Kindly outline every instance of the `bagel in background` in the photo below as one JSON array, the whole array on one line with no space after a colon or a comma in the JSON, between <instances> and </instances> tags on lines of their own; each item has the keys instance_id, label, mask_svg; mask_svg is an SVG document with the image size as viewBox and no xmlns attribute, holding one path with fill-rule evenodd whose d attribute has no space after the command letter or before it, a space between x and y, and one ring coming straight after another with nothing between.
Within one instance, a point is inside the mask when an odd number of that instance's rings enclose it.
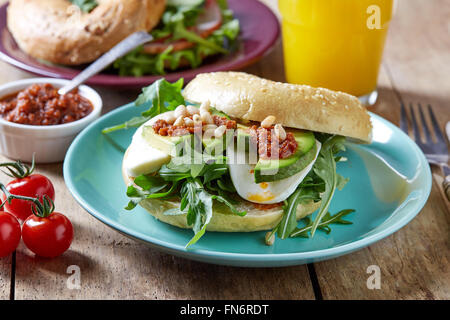
<instances>
[{"instance_id":1,"label":"bagel in background","mask_svg":"<svg viewBox=\"0 0 450 320\"><path fill-rule=\"evenodd\" d=\"M157 25L165 8L165 0L97 0L98 5L95 9L88 13L80 11L69 0L10 0L7 12L7 25L15 40L21 49L32 57L45 60L55 64L76 65L92 62L119 42L136 31L149 31Z\"/></svg>"},{"instance_id":2,"label":"bagel in background","mask_svg":"<svg viewBox=\"0 0 450 320\"><path fill-rule=\"evenodd\" d=\"M315 88L305 85L299 85L276 82L241 72L215 72L197 75L184 89L183 94L186 100L198 103L209 101L213 107L232 117L243 120L262 121L268 116L275 115L277 123L281 123L283 126L345 136L365 142L370 142L372 127L369 114L356 97L342 92L337 92L322 88Z\"/></svg>"},{"instance_id":3,"label":"bagel in background","mask_svg":"<svg viewBox=\"0 0 450 320\"><path fill-rule=\"evenodd\" d=\"M228 207L219 202L215 202L213 208L213 215L206 228L207 231L234 232L249 232L273 229L282 218L283 210L281 206L275 208L260 210L258 206L242 199L241 202L235 207L239 210L248 212L245 216L239 216L232 213ZM184 228L192 228L187 225L186 214L178 215L164 215L165 211L180 207L180 200L176 199L172 200L144 199L139 204L158 220L177 227ZM319 209L320 203L311 201L308 203L299 205L297 209L297 221ZM122 175L126 186L133 182L134 178L128 175L122 162ZM128 149L124 156L124 161L128 154Z\"/></svg>"}]
</instances>

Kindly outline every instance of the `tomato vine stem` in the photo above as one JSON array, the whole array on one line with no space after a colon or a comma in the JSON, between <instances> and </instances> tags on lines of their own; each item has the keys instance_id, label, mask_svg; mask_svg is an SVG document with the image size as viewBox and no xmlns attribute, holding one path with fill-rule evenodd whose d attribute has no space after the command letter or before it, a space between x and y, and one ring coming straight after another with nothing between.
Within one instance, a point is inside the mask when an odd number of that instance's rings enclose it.
<instances>
[{"instance_id":1,"label":"tomato vine stem","mask_svg":"<svg viewBox=\"0 0 450 320\"><path fill-rule=\"evenodd\" d=\"M10 204L13 199L23 200L32 202L34 205L31 206L32 213L38 217L42 218L46 218L54 211L55 207L54 203L52 199L45 194L42 198L42 203L39 198L35 198L17 195L13 194L9 192L4 184L0 183L0 188L4 193L6 198L0 205L0 210L6 203Z\"/></svg>"},{"instance_id":2,"label":"tomato vine stem","mask_svg":"<svg viewBox=\"0 0 450 320\"><path fill-rule=\"evenodd\" d=\"M10 162L0 163L0 167L2 167L6 168L9 172L4 171L2 170L3 173L13 178L22 179L27 177L31 175L33 172L35 168L35 154L33 153L32 161L30 166L23 164L20 160L15 162Z\"/></svg>"}]
</instances>

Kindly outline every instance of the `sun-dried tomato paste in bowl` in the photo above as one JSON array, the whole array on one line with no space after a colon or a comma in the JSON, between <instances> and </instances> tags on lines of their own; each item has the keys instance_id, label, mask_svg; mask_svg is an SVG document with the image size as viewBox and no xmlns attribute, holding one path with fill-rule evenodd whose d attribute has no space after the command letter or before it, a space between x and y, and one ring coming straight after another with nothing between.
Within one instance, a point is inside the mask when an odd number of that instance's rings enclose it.
<instances>
[{"instance_id":1,"label":"sun-dried tomato paste in bowl","mask_svg":"<svg viewBox=\"0 0 450 320\"><path fill-rule=\"evenodd\" d=\"M69 80L49 78L32 78L14 81L0 85L0 153L11 159L31 162L34 156L36 163L52 163L62 161L68 148L76 136L85 128L100 116L103 104L100 95L93 89L85 85L79 86L77 90L65 95L59 95L56 90L68 84Z\"/></svg>"},{"instance_id":2,"label":"sun-dried tomato paste in bowl","mask_svg":"<svg viewBox=\"0 0 450 320\"><path fill-rule=\"evenodd\" d=\"M56 125L68 123L84 118L93 111L93 106L91 102L79 94L77 89L64 95L58 94L58 89L51 84L47 83L45 84L33 84L23 90L7 96L0 99L0 116L5 120L19 124L44 126L49 125Z\"/></svg>"}]
</instances>

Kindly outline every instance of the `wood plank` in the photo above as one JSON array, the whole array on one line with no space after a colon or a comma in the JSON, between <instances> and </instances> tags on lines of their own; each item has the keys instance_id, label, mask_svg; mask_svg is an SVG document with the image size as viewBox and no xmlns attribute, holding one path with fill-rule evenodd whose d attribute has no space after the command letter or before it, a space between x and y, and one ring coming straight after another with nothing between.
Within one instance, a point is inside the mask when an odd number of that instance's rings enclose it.
<instances>
[{"instance_id":1,"label":"wood plank","mask_svg":"<svg viewBox=\"0 0 450 320\"><path fill-rule=\"evenodd\" d=\"M438 192L433 192L427 204L420 214L415 219L402 229L391 236L363 250L336 259L315 264L324 299L450 299L450 274L449 270L448 209L443 206L442 197ZM380 266L381 275L381 289L370 290L367 286L368 275L367 268L372 265ZM434 182L433 189L438 188Z\"/></svg>"},{"instance_id":2,"label":"wood plank","mask_svg":"<svg viewBox=\"0 0 450 320\"><path fill-rule=\"evenodd\" d=\"M11 256L2 258L0 258L0 300L6 300L10 299L11 281L11 272L12 258L12 254Z\"/></svg>"},{"instance_id":3,"label":"wood plank","mask_svg":"<svg viewBox=\"0 0 450 320\"><path fill-rule=\"evenodd\" d=\"M385 66L395 91L401 98L405 104L414 103L431 104L438 116L438 120L443 127L450 118L449 102L450 98L450 38L447 30L443 26L447 25L450 14L450 7L445 0L438 0L427 2L419 0L407 1L403 0L399 2L398 15L394 18L388 38L384 61ZM389 112L382 112L385 116L390 117ZM431 24L429 17L433 17Z\"/></svg>"},{"instance_id":4,"label":"wood plank","mask_svg":"<svg viewBox=\"0 0 450 320\"><path fill-rule=\"evenodd\" d=\"M433 169L433 188L427 204L418 216L405 227L391 236L361 251L336 259L315 264L324 299L450 299L450 254L449 247L450 205L443 199L440 187L441 180L438 170ZM414 102L431 103L439 116L441 126L450 119L448 104L450 97L450 67L449 62L450 42L441 26L445 25L449 15L449 8L441 1L431 1L410 0L400 2L397 14L391 27L385 54L384 67L380 76L380 96L378 104L370 109L395 123L399 121L399 107L401 100L405 103ZM370 275L366 271L369 265L379 265L381 272L381 290L368 290L366 283ZM434 19L430 25L430 16Z\"/></svg>"}]
</instances>

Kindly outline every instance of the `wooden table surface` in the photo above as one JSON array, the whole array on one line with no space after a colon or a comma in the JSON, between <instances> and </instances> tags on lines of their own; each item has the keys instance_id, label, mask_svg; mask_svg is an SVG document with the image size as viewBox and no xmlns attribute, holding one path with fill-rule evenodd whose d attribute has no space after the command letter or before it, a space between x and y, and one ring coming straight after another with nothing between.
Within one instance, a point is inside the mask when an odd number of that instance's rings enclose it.
<instances>
[{"instance_id":1,"label":"wooden table surface","mask_svg":"<svg viewBox=\"0 0 450 320\"><path fill-rule=\"evenodd\" d=\"M429 200L418 216L400 231L360 251L328 261L294 267L254 269L217 266L190 261L159 252L125 237L93 218L77 204L65 186L62 174L62 164L38 166L37 171L50 177L56 186L57 194L56 201L58 211L66 213L73 223L75 230L74 241L69 251L59 258L49 260L35 257L21 242L15 256L0 259L0 299L322 299L450 299L450 243L449 239L450 205L444 198L440 185L442 180L438 170L433 169L433 186ZM433 104L442 127L450 118L450 6L447 0L400 0L398 10L390 28L379 80L379 100L370 110L398 125L400 103L420 102ZM284 81L281 40L268 55L245 71L275 80ZM135 99L139 91L120 91L97 87L103 98L106 112ZM0 62L0 83L33 76ZM81 290L70 290L67 286L67 268L72 265L79 266L81 271ZM372 265L380 266L381 289L369 290L366 284L369 275L366 269ZM273 9L277 10L275 0L265 0Z\"/></svg>"}]
</instances>

